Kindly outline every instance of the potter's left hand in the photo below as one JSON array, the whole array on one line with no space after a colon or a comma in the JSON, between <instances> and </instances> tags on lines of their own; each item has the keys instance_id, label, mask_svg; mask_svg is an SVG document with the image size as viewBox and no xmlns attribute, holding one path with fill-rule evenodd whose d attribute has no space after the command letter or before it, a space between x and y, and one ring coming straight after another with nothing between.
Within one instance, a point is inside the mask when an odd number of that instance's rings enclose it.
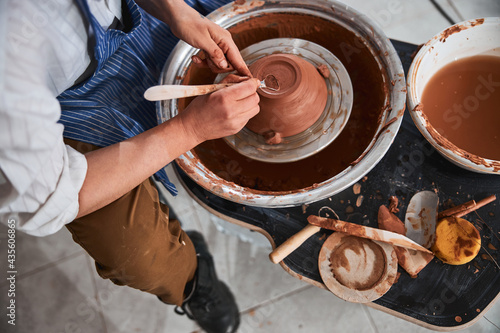
<instances>
[{"instance_id":1,"label":"potter's left hand","mask_svg":"<svg viewBox=\"0 0 500 333\"><path fill-rule=\"evenodd\" d=\"M184 2L183 0L156 0L144 1L139 0L138 3L147 11L151 14L167 23L170 27L174 35L196 48L202 49L207 59L203 59L194 55L192 59L195 64L203 66L208 66L213 72L218 73L231 71L235 69L242 75L247 76L252 76L242 57L229 32L203 16Z\"/></svg>"}]
</instances>

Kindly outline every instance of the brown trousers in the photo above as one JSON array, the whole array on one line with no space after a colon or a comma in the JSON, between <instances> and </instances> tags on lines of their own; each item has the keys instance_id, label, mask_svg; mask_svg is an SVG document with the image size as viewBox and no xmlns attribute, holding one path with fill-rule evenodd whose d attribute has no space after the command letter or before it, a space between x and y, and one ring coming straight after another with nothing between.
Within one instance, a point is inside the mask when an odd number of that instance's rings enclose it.
<instances>
[{"instance_id":1,"label":"brown trousers","mask_svg":"<svg viewBox=\"0 0 500 333\"><path fill-rule=\"evenodd\" d=\"M90 214L75 220L65 226L71 233L75 242L82 246L95 261L97 272L103 279L109 279L117 285L126 285L159 296L163 302L171 304L181 305L184 298L184 290L187 283L193 280L197 265L196 253L192 242L180 226L178 220L169 220L168 215L169 208L160 202L157 190L152 180L148 179L131 191L112 203ZM80 142L66 139L65 143L83 153L99 148L98 147Z\"/></svg>"}]
</instances>

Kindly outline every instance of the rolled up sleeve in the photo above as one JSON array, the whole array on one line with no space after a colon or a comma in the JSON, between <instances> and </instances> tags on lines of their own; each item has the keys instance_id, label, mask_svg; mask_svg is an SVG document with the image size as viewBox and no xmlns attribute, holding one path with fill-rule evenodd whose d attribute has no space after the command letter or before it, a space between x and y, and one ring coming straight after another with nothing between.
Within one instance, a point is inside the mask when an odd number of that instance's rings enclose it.
<instances>
[{"instance_id":1,"label":"rolled up sleeve","mask_svg":"<svg viewBox=\"0 0 500 333\"><path fill-rule=\"evenodd\" d=\"M87 170L86 157L63 143L63 126L57 123L61 113L60 106L51 85L47 60L53 51L44 38L23 34L23 15L8 15L3 12L0 27L0 216L1 223L14 219L18 229L36 236L43 236L54 233L75 218L79 210L78 195L84 181Z\"/></svg>"}]
</instances>

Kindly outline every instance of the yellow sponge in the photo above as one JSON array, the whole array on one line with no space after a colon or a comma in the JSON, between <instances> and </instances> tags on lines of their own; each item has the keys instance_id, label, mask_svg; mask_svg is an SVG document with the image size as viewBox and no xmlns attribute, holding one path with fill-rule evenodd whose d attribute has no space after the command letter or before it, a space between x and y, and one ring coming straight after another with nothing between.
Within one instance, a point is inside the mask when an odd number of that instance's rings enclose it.
<instances>
[{"instance_id":1,"label":"yellow sponge","mask_svg":"<svg viewBox=\"0 0 500 333\"><path fill-rule=\"evenodd\" d=\"M435 242L431 248L435 256L437 257L447 264L456 265L464 264L470 262L478 253L481 247L481 239L478 231L473 224L463 218L448 217L438 222L436 228L436 237Z\"/></svg>"}]
</instances>

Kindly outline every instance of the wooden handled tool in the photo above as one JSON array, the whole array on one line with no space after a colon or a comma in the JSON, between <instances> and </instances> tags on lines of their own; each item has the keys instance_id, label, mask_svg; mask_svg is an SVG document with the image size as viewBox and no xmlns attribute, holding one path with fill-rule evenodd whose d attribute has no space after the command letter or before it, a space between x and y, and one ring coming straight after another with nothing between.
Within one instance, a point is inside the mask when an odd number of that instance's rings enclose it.
<instances>
[{"instance_id":1,"label":"wooden handled tool","mask_svg":"<svg viewBox=\"0 0 500 333\"><path fill-rule=\"evenodd\" d=\"M151 101L156 101L190 97L208 94L239 83L240 82L222 83L202 85L160 85L151 87L146 90L144 94L144 99ZM279 91L280 87L275 77L271 74L269 74L261 81L255 78L251 79L259 81L259 88L266 89L273 91Z\"/></svg>"},{"instance_id":2,"label":"wooden handled tool","mask_svg":"<svg viewBox=\"0 0 500 333\"><path fill-rule=\"evenodd\" d=\"M309 224L296 234L292 236L279 246L272 251L269 256L270 260L274 263L279 263L292 252L305 242L307 239L322 229L320 227Z\"/></svg>"},{"instance_id":3,"label":"wooden handled tool","mask_svg":"<svg viewBox=\"0 0 500 333\"><path fill-rule=\"evenodd\" d=\"M432 252L406 237L396 233L388 231L356 224L339 220L310 215L308 219L309 224L303 229L291 237L271 252L269 256L270 260L274 263L279 263L306 241L309 237L318 232L323 228L337 231L360 237L379 241L402 247L424 252L432 255Z\"/></svg>"},{"instance_id":4,"label":"wooden handled tool","mask_svg":"<svg viewBox=\"0 0 500 333\"><path fill-rule=\"evenodd\" d=\"M160 85L151 87L146 90L144 94L145 99L151 101L155 101L173 99L196 96L208 94L233 85L237 83L217 83L219 84L197 85Z\"/></svg>"},{"instance_id":5,"label":"wooden handled tool","mask_svg":"<svg viewBox=\"0 0 500 333\"><path fill-rule=\"evenodd\" d=\"M375 228L365 226L339 220L320 217L318 216L310 215L308 218L308 222L313 225L327 229L333 230L349 234L351 235L383 242L402 247L420 251L431 254L432 252L405 236L392 232Z\"/></svg>"}]
</instances>

